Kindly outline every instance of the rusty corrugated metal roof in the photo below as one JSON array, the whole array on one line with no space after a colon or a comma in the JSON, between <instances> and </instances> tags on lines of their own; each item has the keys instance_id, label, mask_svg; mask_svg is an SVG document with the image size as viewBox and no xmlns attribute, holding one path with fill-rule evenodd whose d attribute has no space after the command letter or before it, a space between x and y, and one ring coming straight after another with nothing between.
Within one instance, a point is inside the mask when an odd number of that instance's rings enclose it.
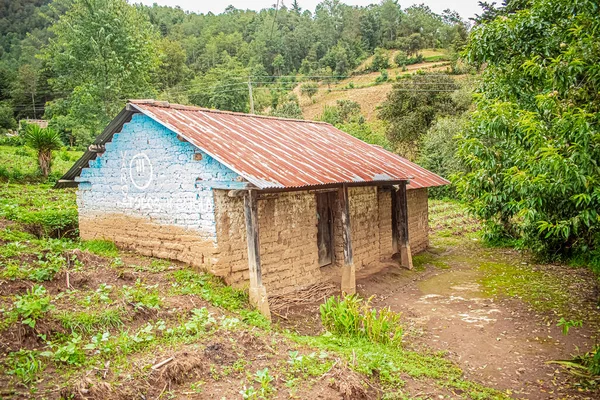
<instances>
[{"instance_id":1,"label":"rusty corrugated metal roof","mask_svg":"<svg viewBox=\"0 0 600 400\"><path fill-rule=\"evenodd\" d=\"M178 134L261 189L274 188L296 188L341 183L396 181L416 179L409 188L443 185L449 182L434 174L380 147L367 144L324 122L296 120L213 110L146 100L131 100L131 106Z\"/></svg>"}]
</instances>

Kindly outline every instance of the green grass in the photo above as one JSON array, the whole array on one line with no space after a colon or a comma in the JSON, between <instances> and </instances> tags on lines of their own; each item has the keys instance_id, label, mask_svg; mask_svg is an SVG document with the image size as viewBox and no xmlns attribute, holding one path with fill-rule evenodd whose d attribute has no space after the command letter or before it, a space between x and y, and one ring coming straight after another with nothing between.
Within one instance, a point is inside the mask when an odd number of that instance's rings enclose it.
<instances>
[{"instance_id":1,"label":"green grass","mask_svg":"<svg viewBox=\"0 0 600 400\"><path fill-rule=\"evenodd\" d=\"M40 182L43 180L38 170L37 163L37 157L34 150L25 146L10 146L0 145L0 181L23 182ZM62 150L53 152L52 172L48 180L54 182L64 174L84 152L78 151L69 151L63 148Z\"/></svg>"},{"instance_id":2,"label":"green grass","mask_svg":"<svg viewBox=\"0 0 600 400\"><path fill-rule=\"evenodd\" d=\"M584 278L576 275L562 276L555 271L545 270L543 266L524 265L499 262L482 262L479 268L485 273L485 277L481 281L487 293L494 296L507 296L517 298L531 305L535 310L560 317L579 320L587 320L589 311L578 303L576 294L569 286Z\"/></svg>"},{"instance_id":3,"label":"green grass","mask_svg":"<svg viewBox=\"0 0 600 400\"><path fill-rule=\"evenodd\" d=\"M49 185L30 185L0 184L0 217L25 225L28 231L39 237L53 237L76 236L77 232L78 214L75 199L75 191L71 189L61 190L55 190Z\"/></svg>"},{"instance_id":4,"label":"green grass","mask_svg":"<svg viewBox=\"0 0 600 400\"><path fill-rule=\"evenodd\" d=\"M351 368L357 371L380 381L387 394L396 391L401 394L405 383L402 377L406 375L416 379L433 379L438 386L445 388L458 389L465 392L471 399L508 399L509 397L500 392L469 381L464 380L462 371L440 353L429 353L410 351L398 346L385 345L358 338L340 337L328 333L317 337L290 335L291 338L299 343L335 353L346 360Z\"/></svg>"},{"instance_id":5,"label":"green grass","mask_svg":"<svg viewBox=\"0 0 600 400\"><path fill-rule=\"evenodd\" d=\"M92 310L87 311L73 312L69 310L63 310L59 312L54 316L61 324L64 328L74 333L83 333L90 334L99 331L114 329L122 327L124 325L122 312L118 309L109 309L100 311Z\"/></svg>"}]
</instances>

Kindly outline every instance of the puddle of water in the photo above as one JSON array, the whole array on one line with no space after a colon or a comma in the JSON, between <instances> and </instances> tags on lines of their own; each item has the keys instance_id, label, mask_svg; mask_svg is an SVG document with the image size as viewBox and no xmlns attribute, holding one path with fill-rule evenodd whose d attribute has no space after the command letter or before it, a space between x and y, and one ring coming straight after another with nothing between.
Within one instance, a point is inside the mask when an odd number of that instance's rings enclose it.
<instances>
[{"instance_id":1,"label":"puddle of water","mask_svg":"<svg viewBox=\"0 0 600 400\"><path fill-rule=\"evenodd\" d=\"M431 277L422 281L418 282L417 286L422 293L424 298L443 296L451 297L455 299L461 298L471 300L476 298L489 297L482 289L478 281L482 276L481 272L476 270L451 270Z\"/></svg>"}]
</instances>

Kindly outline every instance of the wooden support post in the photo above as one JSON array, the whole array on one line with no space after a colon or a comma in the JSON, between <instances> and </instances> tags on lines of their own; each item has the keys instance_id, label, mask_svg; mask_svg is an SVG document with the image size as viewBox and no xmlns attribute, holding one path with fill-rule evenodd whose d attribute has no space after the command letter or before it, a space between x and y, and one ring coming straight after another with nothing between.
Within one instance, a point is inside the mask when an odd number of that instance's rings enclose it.
<instances>
[{"instance_id":1,"label":"wooden support post","mask_svg":"<svg viewBox=\"0 0 600 400\"><path fill-rule=\"evenodd\" d=\"M353 261L352 243L351 234L351 226L348 197L348 189L346 185L344 185L339 189L338 196L341 212L342 232L343 242L344 264L342 267L342 278L341 289L343 294L352 294L356 293L356 288L355 267Z\"/></svg>"},{"instance_id":2,"label":"wooden support post","mask_svg":"<svg viewBox=\"0 0 600 400\"><path fill-rule=\"evenodd\" d=\"M412 256L409 240L408 215L407 196L406 182L404 182L399 184L398 190L393 193L393 218L392 216L394 230L393 235L393 243L394 251L400 253L401 265L409 269L413 269Z\"/></svg>"},{"instance_id":3,"label":"wooden support post","mask_svg":"<svg viewBox=\"0 0 600 400\"><path fill-rule=\"evenodd\" d=\"M258 219L257 194L255 190L249 190L244 198L244 208L247 236L248 258L250 286L249 291L249 300L262 314L270 320L271 318L266 289L262 283L261 267L260 260L259 226Z\"/></svg>"}]
</instances>

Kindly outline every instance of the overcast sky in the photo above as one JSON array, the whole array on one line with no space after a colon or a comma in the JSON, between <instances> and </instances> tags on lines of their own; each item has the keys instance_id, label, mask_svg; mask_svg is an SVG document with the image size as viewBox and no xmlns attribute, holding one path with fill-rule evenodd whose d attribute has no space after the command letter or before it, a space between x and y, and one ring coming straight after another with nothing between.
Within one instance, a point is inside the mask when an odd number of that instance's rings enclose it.
<instances>
[{"instance_id":1,"label":"overcast sky","mask_svg":"<svg viewBox=\"0 0 600 400\"><path fill-rule=\"evenodd\" d=\"M160 5L176 6L180 6L182 9L202 13L206 13L210 11L216 14L223 12L228 5L232 5L240 9L247 9L258 10L269 7L275 4L277 0L213 0L209 1L205 0L129 0L133 3L141 3L149 5L156 3ZM439 0L400 0L399 3L403 9L411 5L416 4L424 3L430 7L433 11L439 13L445 9L449 8L458 12L464 18L468 18L473 16L480 11L478 4L478 0L461 0L457 1ZM308 9L314 12L316 5L322 0L299 0L299 5L304 9ZM379 0L342 0L343 3L351 5L366 5L379 2ZM289 6L292 0L284 0L284 5Z\"/></svg>"}]
</instances>

